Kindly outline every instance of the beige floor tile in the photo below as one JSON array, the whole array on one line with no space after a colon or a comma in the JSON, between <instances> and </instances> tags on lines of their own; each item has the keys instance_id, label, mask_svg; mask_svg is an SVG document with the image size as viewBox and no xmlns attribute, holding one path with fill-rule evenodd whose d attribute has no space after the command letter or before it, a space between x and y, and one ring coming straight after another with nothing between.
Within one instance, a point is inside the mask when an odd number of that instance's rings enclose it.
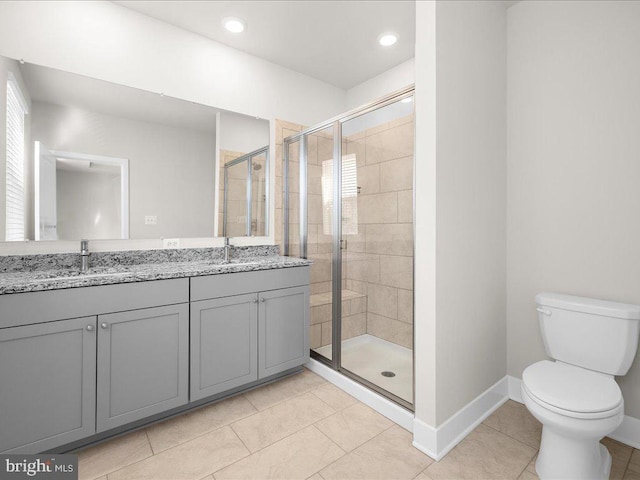
<instances>
[{"instance_id":1,"label":"beige floor tile","mask_svg":"<svg viewBox=\"0 0 640 480\"><path fill-rule=\"evenodd\" d=\"M640 473L640 450L634 449L631 458L629 462L628 469L634 472L639 473Z\"/></svg>"},{"instance_id":2,"label":"beige floor tile","mask_svg":"<svg viewBox=\"0 0 640 480\"><path fill-rule=\"evenodd\" d=\"M536 452L536 454L529 463L526 468L527 471L537 476L537 471L536 473L535 465L537 458L538 454Z\"/></svg>"},{"instance_id":3,"label":"beige floor tile","mask_svg":"<svg viewBox=\"0 0 640 480\"><path fill-rule=\"evenodd\" d=\"M345 408L358 402L359 401L334 385L329 383L313 390L312 393L337 411Z\"/></svg>"},{"instance_id":4,"label":"beige floor tile","mask_svg":"<svg viewBox=\"0 0 640 480\"><path fill-rule=\"evenodd\" d=\"M220 471L215 473L216 480L233 479L305 479L344 455L343 451L318 430L314 426L310 426L251 455Z\"/></svg>"},{"instance_id":5,"label":"beige floor tile","mask_svg":"<svg viewBox=\"0 0 640 480\"><path fill-rule=\"evenodd\" d=\"M316 423L316 427L326 435L334 442L343 449L348 452L368 441L393 425L391 421L369 407L361 403L357 403Z\"/></svg>"},{"instance_id":6,"label":"beige floor tile","mask_svg":"<svg viewBox=\"0 0 640 480\"><path fill-rule=\"evenodd\" d=\"M198 480L249 455L248 451L230 427L226 426L190 441L164 451L159 454L117 471L109 475L109 480Z\"/></svg>"},{"instance_id":7,"label":"beige floor tile","mask_svg":"<svg viewBox=\"0 0 640 480\"><path fill-rule=\"evenodd\" d=\"M540 444L542 425L530 414L525 405L516 402L509 400L497 410L482 423L516 439L528 445L533 448L538 449Z\"/></svg>"},{"instance_id":8,"label":"beige floor tile","mask_svg":"<svg viewBox=\"0 0 640 480\"><path fill-rule=\"evenodd\" d=\"M334 413L334 410L310 392L281 403L252 416L236 422L231 425L234 430L242 440L250 451L254 452L290 435Z\"/></svg>"},{"instance_id":9,"label":"beige floor tile","mask_svg":"<svg viewBox=\"0 0 640 480\"><path fill-rule=\"evenodd\" d=\"M307 479L308 480L324 480L322 476L318 473L315 474Z\"/></svg>"},{"instance_id":10,"label":"beige floor tile","mask_svg":"<svg viewBox=\"0 0 640 480\"><path fill-rule=\"evenodd\" d=\"M423 454L412 446L412 434L398 426L394 426L346 455L319 472L325 480L342 479L382 479L386 480L393 479L412 479L433 462L429 457Z\"/></svg>"},{"instance_id":11,"label":"beige floor tile","mask_svg":"<svg viewBox=\"0 0 640 480\"><path fill-rule=\"evenodd\" d=\"M153 450L156 454L162 451L192 439L257 412L251 403L243 396L236 396L179 416L157 424L146 429Z\"/></svg>"},{"instance_id":12,"label":"beige floor tile","mask_svg":"<svg viewBox=\"0 0 640 480\"><path fill-rule=\"evenodd\" d=\"M210 476L207 476L200 480L215 480L213 475L208 475Z\"/></svg>"},{"instance_id":13,"label":"beige floor tile","mask_svg":"<svg viewBox=\"0 0 640 480\"><path fill-rule=\"evenodd\" d=\"M259 410L264 410L276 404L289 399L294 396L307 392L323 384L328 383L323 378L305 368L301 373L256 389L245 394L246 398Z\"/></svg>"},{"instance_id":14,"label":"beige floor tile","mask_svg":"<svg viewBox=\"0 0 640 480\"><path fill-rule=\"evenodd\" d=\"M633 450L633 448L612 439L606 437L600 442L605 445L612 457L612 463L610 475L610 480L622 480L623 477L629 463Z\"/></svg>"},{"instance_id":15,"label":"beige floor tile","mask_svg":"<svg viewBox=\"0 0 640 480\"><path fill-rule=\"evenodd\" d=\"M522 473L518 478L517 480L539 480L539 478L536 474L532 473L527 470L526 470L522 472Z\"/></svg>"},{"instance_id":16,"label":"beige floor tile","mask_svg":"<svg viewBox=\"0 0 640 480\"><path fill-rule=\"evenodd\" d=\"M441 461L430 466L426 471L427 476L433 480L448 479L472 479L476 480L487 479L495 480L517 478L526 467L536 453L534 449L500 432L481 424L459 444Z\"/></svg>"},{"instance_id":17,"label":"beige floor tile","mask_svg":"<svg viewBox=\"0 0 640 480\"><path fill-rule=\"evenodd\" d=\"M430 480L430 479L424 471L419 474L419 475L414 478L414 480Z\"/></svg>"},{"instance_id":18,"label":"beige floor tile","mask_svg":"<svg viewBox=\"0 0 640 480\"><path fill-rule=\"evenodd\" d=\"M612 466L610 475L610 479L612 480L616 479L621 480L629 462L633 448L606 437L602 442L608 449L612 456ZM535 476L529 478L537 478L535 467L535 462L537 458L537 453L527 466L526 471Z\"/></svg>"},{"instance_id":19,"label":"beige floor tile","mask_svg":"<svg viewBox=\"0 0 640 480\"><path fill-rule=\"evenodd\" d=\"M640 480L640 473L630 470L629 471L628 469L623 478L623 480Z\"/></svg>"},{"instance_id":20,"label":"beige floor tile","mask_svg":"<svg viewBox=\"0 0 640 480\"><path fill-rule=\"evenodd\" d=\"M86 448L77 452L78 459L79 480L86 480L95 479L149 457L153 454L144 430L140 430L94 446Z\"/></svg>"}]
</instances>

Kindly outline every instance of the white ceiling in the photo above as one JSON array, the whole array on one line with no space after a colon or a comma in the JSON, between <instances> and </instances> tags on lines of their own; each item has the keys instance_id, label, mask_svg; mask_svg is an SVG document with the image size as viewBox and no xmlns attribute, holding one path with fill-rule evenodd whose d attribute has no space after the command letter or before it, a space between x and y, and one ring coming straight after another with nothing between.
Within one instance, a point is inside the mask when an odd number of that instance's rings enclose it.
<instances>
[{"instance_id":1,"label":"white ceiling","mask_svg":"<svg viewBox=\"0 0 640 480\"><path fill-rule=\"evenodd\" d=\"M413 57L415 38L415 2L407 0L363 0L215 1L175 1L171 0L131 1L115 1L115 3L261 58L345 89L351 88ZM235 15L247 22L247 29L242 34L232 34L222 27L222 18ZM394 46L383 48L377 42L378 36L385 31L393 31L399 34L399 42Z\"/></svg>"}]
</instances>

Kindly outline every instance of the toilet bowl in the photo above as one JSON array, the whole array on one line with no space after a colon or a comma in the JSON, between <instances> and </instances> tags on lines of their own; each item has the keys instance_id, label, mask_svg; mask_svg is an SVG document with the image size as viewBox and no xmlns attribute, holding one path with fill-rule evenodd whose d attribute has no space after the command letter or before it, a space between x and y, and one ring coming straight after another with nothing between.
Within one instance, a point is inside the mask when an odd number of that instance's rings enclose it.
<instances>
[{"instance_id":1,"label":"toilet bowl","mask_svg":"<svg viewBox=\"0 0 640 480\"><path fill-rule=\"evenodd\" d=\"M532 365L525 370L521 391L525 405L535 418L543 424L543 431L540 450L536 463L536 471L541 479L608 479L611 465L611 457L605 446L599 443L600 439L612 432L621 424L624 416L624 404L621 392L612 377L558 362L543 361ZM576 388L576 382L581 385Z\"/></svg>"},{"instance_id":2,"label":"toilet bowl","mask_svg":"<svg viewBox=\"0 0 640 480\"><path fill-rule=\"evenodd\" d=\"M538 317L546 352L555 361L543 360L524 369L521 389L522 397L527 408L543 427L539 454L536 463L536 472L541 480L562 479L599 480L608 479L611 466L611 456L600 440L612 432L622 423L624 415L624 403L621 391L614 379L614 375L625 375L633 362L637 350L640 331L640 306L623 304L567 295L545 293L536 295Z\"/></svg>"}]
</instances>

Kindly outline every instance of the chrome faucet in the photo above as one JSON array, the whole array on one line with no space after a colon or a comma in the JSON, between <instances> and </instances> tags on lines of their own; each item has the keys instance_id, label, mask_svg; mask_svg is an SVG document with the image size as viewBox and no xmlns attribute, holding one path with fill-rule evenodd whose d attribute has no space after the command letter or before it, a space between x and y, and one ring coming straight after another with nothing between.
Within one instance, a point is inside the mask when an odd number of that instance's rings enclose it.
<instances>
[{"instance_id":1,"label":"chrome faucet","mask_svg":"<svg viewBox=\"0 0 640 480\"><path fill-rule=\"evenodd\" d=\"M80 251L81 259L81 272L87 272L89 269L89 259L90 255L89 248L89 241L84 238L81 242L81 253Z\"/></svg>"},{"instance_id":2,"label":"chrome faucet","mask_svg":"<svg viewBox=\"0 0 640 480\"><path fill-rule=\"evenodd\" d=\"M229 237L225 237L224 240L224 261L225 263L229 263L230 259L230 252L231 248L230 241Z\"/></svg>"}]
</instances>

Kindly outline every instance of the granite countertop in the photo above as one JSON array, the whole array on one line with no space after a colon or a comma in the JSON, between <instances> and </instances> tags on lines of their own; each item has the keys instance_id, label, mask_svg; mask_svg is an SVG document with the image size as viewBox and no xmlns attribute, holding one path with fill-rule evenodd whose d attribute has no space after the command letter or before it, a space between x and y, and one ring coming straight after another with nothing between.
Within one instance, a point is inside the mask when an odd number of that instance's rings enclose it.
<instances>
[{"instance_id":1,"label":"granite countertop","mask_svg":"<svg viewBox=\"0 0 640 480\"><path fill-rule=\"evenodd\" d=\"M224 263L219 254L221 249L192 249L184 255L175 255L169 260L163 257L163 251L157 254L149 250L145 255L138 252L129 255L125 252L99 254L94 254L99 257L87 272L81 273L73 261L80 256L76 254L64 254L53 260L51 255L37 255L21 258L24 268L5 260L0 265L0 294L9 294L136 282L221 274L307 266L313 263L306 259L280 256L273 248L258 250L249 246L228 263ZM194 254L193 250L207 250L202 255ZM49 268L37 268L38 264Z\"/></svg>"}]
</instances>

